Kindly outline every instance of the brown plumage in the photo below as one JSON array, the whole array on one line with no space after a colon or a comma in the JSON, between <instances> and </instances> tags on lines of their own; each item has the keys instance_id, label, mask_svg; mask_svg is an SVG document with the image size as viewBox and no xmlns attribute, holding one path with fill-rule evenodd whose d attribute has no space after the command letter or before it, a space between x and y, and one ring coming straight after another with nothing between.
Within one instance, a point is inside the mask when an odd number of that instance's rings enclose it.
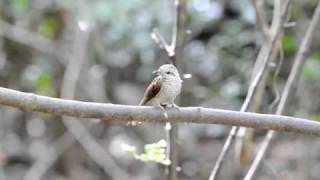
<instances>
[{"instance_id":1,"label":"brown plumage","mask_svg":"<svg viewBox=\"0 0 320 180\"><path fill-rule=\"evenodd\" d=\"M175 98L180 94L182 83L179 73L175 66L171 64L165 64L158 68L160 69L153 72L158 75L153 79L148 87L147 87L143 97L139 104L140 105L145 105L152 106L160 108L164 111L164 115L167 119L168 116L164 108L177 107L174 102ZM134 125L139 124L142 122L128 122L128 125Z\"/></svg>"},{"instance_id":2,"label":"brown plumage","mask_svg":"<svg viewBox=\"0 0 320 180\"><path fill-rule=\"evenodd\" d=\"M159 75L157 76L153 79L148 87L147 87L143 97L139 104L140 105L147 105L151 99L155 97L160 91L161 87L161 76Z\"/></svg>"}]
</instances>

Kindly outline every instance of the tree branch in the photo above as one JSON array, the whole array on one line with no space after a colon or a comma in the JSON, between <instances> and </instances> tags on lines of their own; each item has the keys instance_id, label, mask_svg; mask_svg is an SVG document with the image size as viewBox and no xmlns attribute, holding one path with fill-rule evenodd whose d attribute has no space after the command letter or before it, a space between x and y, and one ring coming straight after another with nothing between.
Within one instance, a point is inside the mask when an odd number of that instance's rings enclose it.
<instances>
[{"instance_id":1,"label":"tree branch","mask_svg":"<svg viewBox=\"0 0 320 180\"><path fill-rule=\"evenodd\" d=\"M169 46L165 40L161 35L158 29L156 28L155 27L151 33L151 38L156 42L154 43L158 44L159 48L164 50L170 58L171 57L174 55L173 49L170 45Z\"/></svg>"},{"instance_id":2,"label":"tree branch","mask_svg":"<svg viewBox=\"0 0 320 180\"><path fill-rule=\"evenodd\" d=\"M54 115L65 116L69 116L81 118L96 118L108 121L121 121L125 122L132 121L155 122L185 122L194 123L217 124L252 127L253 128L270 129L280 131L285 131L320 136L320 123L300 118L276 115L272 115L226 110L205 108L201 107L186 107L177 109L168 109L169 119L165 118L161 110L153 107L120 105L86 102L72 100L68 100L37 95L30 93L26 93L0 87L0 104L13 107L19 108L25 111L32 112L39 112L48 113Z\"/></svg>"},{"instance_id":3,"label":"tree branch","mask_svg":"<svg viewBox=\"0 0 320 180\"><path fill-rule=\"evenodd\" d=\"M262 36L264 41L268 41L269 37L269 29L268 24L266 20L266 16L264 6L265 2L262 0L251 0L254 8L255 10L255 14L257 27L261 33Z\"/></svg>"},{"instance_id":4,"label":"tree branch","mask_svg":"<svg viewBox=\"0 0 320 180\"><path fill-rule=\"evenodd\" d=\"M276 114L280 115L284 113L285 107L290 99L291 94L295 91L295 87L301 73L304 64L306 60L306 56L308 52L314 36L318 24L320 20L320 1L315 10L314 14L303 39L296 56L286 84L283 91L279 104L277 108ZM245 180L249 180L252 179L256 172L272 140L276 134L274 131L268 131L256 157L253 162L246 176L245 175Z\"/></svg>"},{"instance_id":5,"label":"tree branch","mask_svg":"<svg viewBox=\"0 0 320 180\"><path fill-rule=\"evenodd\" d=\"M277 44L277 41L281 33L283 27L283 23L285 20L289 4L291 0L287 0L283 2L285 3L282 10L279 6L278 8L279 4L275 5L274 14L276 14L279 16L274 16L272 24L270 31L270 35L271 34L269 39L263 46L260 50L251 76L250 85L248 89L247 95L241 108L239 111L244 112L248 110L252 104L252 101L257 91L257 88L263 77L265 73L271 58L272 58L272 51ZM238 131L239 127L234 126L231 129L226 140L220 153L213 169L210 175L209 180L215 180L220 170L224 160L230 148L235 136ZM241 131L238 135L240 139L244 136L245 131ZM275 3L280 3L280 0L275 0Z\"/></svg>"},{"instance_id":6,"label":"tree branch","mask_svg":"<svg viewBox=\"0 0 320 180\"><path fill-rule=\"evenodd\" d=\"M258 75L257 73L263 73L261 79L257 85L257 89L251 102L246 111L257 112L259 111L260 102L264 93L268 78L270 74L270 64L274 64L278 56L281 45L281 32L285 23L288 6L289 1L285 1L284 3L279 0L274 0L274 6L272 23L270 29L268 26L268 32L264 35L265 39L264 40L255 64L251 78L251 84ZM237 131L235 147L235 151L236 157L240 159L240 163L244 164L247 162L254 131L243 127ZM257 6L260 4L264 2L258 2ZM261 0L259 0L252 0L256 2ZM281 3L285 6L282 8ZM258 9L255 10L258 11Z\"/></svg>"},{"instance_id":7,"label":"tree branch","mask_svg":"<svg viewBox=\"0 0 320 180\"><path fill-rule=\"evenodd\" d=\"M173 26L173 30L172 39L170 45L166 42L157 29L155 28L151 34L152 39L159 45L160 49L163 49L167 54L172 64L176 66L181 73L183 73L181 66L182 62L183 47L185 40L185 32L186 14L186 10L187 0L174 0L175 4L175 22ZM167 153L171 162L168 168L168 180L177 180L177 172L176 168L178 165L178 159L177 150L178 126L173 123L167 123L166 127L171 127L169 128L165 128L167 131L168 149ZM180 95L183 96L183 91ZM181 103L180 99L178 99L179 102Z\"/></svg>"},{"instance_id":8,"label":"tree branch","mask_svg":"<svg viewBox=\"0 0 320 180\"><path fill-rule=\"evenodd\" d=\"M173 27L173 33L172 38L171 45L170 45L173 50L173 54L168 54L170 58L171 55L172 59L172 63L177 67L179 71L183 74L182 64L183 48L185 40L185 27L187 12L187 0L174 0L175 2L175 23ZM169 180L177 180L178 178L177 172L178 162L178 124L173 123L169 124L169 123L166 125L171 125L171 129L168 130L168 131L169 154L171 162L170 166L169 167L169 172L168 176ZM182 105L182 99L184 94L182 90L181 94L180 99L177 100L180 105Z\"/></svg>"}]
</instances>

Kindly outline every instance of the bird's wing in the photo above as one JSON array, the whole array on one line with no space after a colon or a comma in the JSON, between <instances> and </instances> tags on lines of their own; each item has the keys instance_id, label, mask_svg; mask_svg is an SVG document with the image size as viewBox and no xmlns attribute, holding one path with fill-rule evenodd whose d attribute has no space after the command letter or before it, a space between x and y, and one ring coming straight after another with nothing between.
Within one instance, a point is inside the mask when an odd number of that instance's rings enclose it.
<instances>
[{"instance_id":1,"label":"bird's wing","mask_svg":"<svg viewBox=\"0 0 320 180\"><path fill-rule=\"evenodd\" d=\"M150 84L147 88L141 101L139 104L140 105L145 105L153 98L158 94L161 88L161 76L158 76L156 77L152 80Z\"/></svg>"}]
</instances>

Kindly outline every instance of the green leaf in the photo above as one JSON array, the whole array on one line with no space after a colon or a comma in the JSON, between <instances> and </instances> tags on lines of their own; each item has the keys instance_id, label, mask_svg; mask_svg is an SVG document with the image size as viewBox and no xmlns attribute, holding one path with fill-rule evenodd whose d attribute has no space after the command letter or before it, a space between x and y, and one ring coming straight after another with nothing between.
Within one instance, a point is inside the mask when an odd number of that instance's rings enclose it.
<instances>
[{"instance_id":1,"label":"green leaf","mask_svg":"<svg viewBox=\"0 0 320 180\"><path fill-rule=\"evenodd\" d=\"M145 152L139 155L137 153L136 147L125 144L122 145L122 149L131 153L135 158L140 160L144 162L153 162L162 164L166 165L170 164L170 160L167 159L166 151L167 143L165 140L161 140L155 143L149 144L144 145L144 150Z\"/></svg>"},{"instance_id":2,"label":"green leaf","mask_svg":"<svg viewBox=\"0 0 320 180\"><path fill-rule=\"evenodd\" d=\"M58 27L58 23L54 16L47 16L49 17L44 17L40 23L38 27L38 32L50 38L54 38L56 32Z\"/></svg>"},{"instance_id":3,"label":"green leaf","mask_svg":"<svg viewBox=\"0 0 320 180\"><path fill-rule=\"evenodd\" d=\"M49 73L48 73L44 71L38 74L36 80L35 78L34 85L35 91L39 94L49 96L55 96L55 92L52 83L52 79Z\"/></svg>"},{"instance_id":4,"label":"green leaf","mask_svg":"<svg viewBox=\"0 0 320 180\"><path fill-rule=\"evenodd\" d=\"M139 158L141 161L145 161L146 162L150 160L148 155L146 154L141 154L139 157Z\"/></svg>"},{"instance_id":5,"label":"green leaf","mask_svg":"<svg viewBox=\"0 0 320 180\"><path fill-rule=\"evenodd\" d=\"M12 0L10 1L12 6L15 10L23 11L28 9L27 8L29 7L29 0Z\"/></svg>"},{"instance_id":6,"label":"green leaf","mask_svg":"<svg viewBox=\"0 0 320 180\"><path fill-rule=\"evenodd\" d=\"M157 154L165 154L165 149L163 148L159 148L161 149L155 149L154 153L155 152Z\"/></svg>"},{"instance_id":7,"label":"green leaf","mask_svg":"<svg viewBox=\"0 0 320 180\"><path fill-rule=\"evenodd\" d=\"M293 37L292 33L285 33L283 36L282 40L282 44L284 52L288 54L293 53L295 50L295 46L294 35Z\"/></svg>"},{"instance_id":8,"label":"green leaf","mask_svg":"<svg viewBox=\"0 0 320 180\"><path fill-rule=\"evenodd\" d=\"M152 144L146 144L144 148L145 152L147 153L151 151L153 147Z\"/></svg>"},{"instance_id":9,"label":"green leaf","mask_svg":"<svg viewBox=\"0 0 320 180\"><path fill-rule=\"evenodd\" d=\"M51 79L50 75L46 72L43 72L39 73L39 74L35 82L36 87L39 88L48 86L50 83Z\"/></svg>"},{"instance_id":10,"label":"green leaf","mask_svg":"<svg viewBox=\"0 0 320 180\"><path fill-rule=\"evenodd\" d=\"M320 53L315 53L308 57L304 66L303 69L302 73L303 77L304 77L311 80L318 80L318 78L320 75L320 70L319 72L320 66Z\"/></svg>"}]
</instances>

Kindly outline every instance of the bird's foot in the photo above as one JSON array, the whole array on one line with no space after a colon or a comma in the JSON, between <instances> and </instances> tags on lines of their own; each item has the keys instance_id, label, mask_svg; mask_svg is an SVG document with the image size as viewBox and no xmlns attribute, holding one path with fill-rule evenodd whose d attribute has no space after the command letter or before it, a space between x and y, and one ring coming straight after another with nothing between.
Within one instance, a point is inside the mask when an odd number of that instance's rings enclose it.
<instances>
[{"instance_id":1,"label":"bird's foot","mask_svg":"<svg viewBox=\"0 0 320 180\"><path fill-rule=\"evenodd\" d=\"M174 103L171 103L169 107L168 105L168 107L178 110L180 113L180 107Z\"/></svg>"},{"instance_id":2,"label":"bird's foot","mask_svg":"<svg viewBox=\"0 0 320 180\"><path fill-rule=\"evenodd\" d=\"M172 107L178 110L179 110L179 106L174 103L172 103Z\"/></svg>"},{"instance_id":3,"label":"bird's foot","mask_svg":"<svg viewBox=\"0 0 320 180\"><path fill-rule=\"evenodd\" d=\"M168 115L166 111L165 111L163 115L164 115L165 119L168 119Z\"/></svg>"},{"instance_id":4,"label":"bird's foot","mask_svg":"<svg viewBox=\"0 0 320 180\"><path fill-rule=\"evenodd\" d=\"M165 119L168 119L168 114L165 108L163 108L165 107L160 104L158 107L163 111L163 116L164 114Z\"/></svg>"}]
</instances>

